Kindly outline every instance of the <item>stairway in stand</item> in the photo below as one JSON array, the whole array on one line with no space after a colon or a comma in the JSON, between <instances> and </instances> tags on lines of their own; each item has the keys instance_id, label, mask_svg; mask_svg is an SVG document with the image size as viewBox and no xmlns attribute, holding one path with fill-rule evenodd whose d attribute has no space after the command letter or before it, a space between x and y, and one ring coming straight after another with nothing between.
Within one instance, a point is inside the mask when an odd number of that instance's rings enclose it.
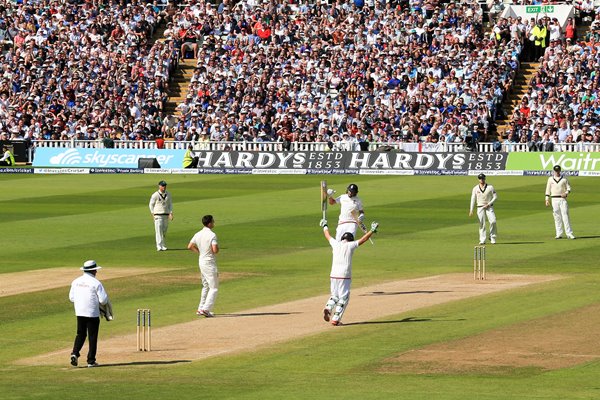
<instances>
[{"instance_id":1,"label":"stairway in stand","mask_svg":"<svg viewBox=\"0 0 600 400\"><path fill-rule=\"evenodd\" d=\"M169 84L168 99L164 107L165 114L179 115L179 113L176 108L180 103L184 102L188 92L191 78L193 75L196 65L196 59L184 59L180 60L173 77Z\"/></svg>"},{"instance_id":2,"label":"stairway in stand","mask_svg":"<svg viewBox=\"0 0 600 400\"><path fill-rule=\"evenodd\" d=\"M190 81L196 66L196 59L183 59L179 61L174 73L169 82L167 94L168 98L163 108L166 115L178 115L179 113L176 108L181 102L185 101L189 88ZM152 36L152 43L165 40L164 33L166 27L165 23L162 23L155 31Z\"/></svg>"},{"instance_id":3,"label":"stairway in stand","mask_svg":"<svg viewBox=\"0 0 600 400\"><path fill-rule=\"evenodd\" d=\"M503 102L500 106L504 114L496 119L496 131L498 136L497 140L501 141L505 139L507 135L506 131L510 128L510 123L514 110L519 107L523 97L528 93L531 81L535 75L539 66L539 62L522 62L514 80L512 88Z\"/></svg>"}]
</instances>

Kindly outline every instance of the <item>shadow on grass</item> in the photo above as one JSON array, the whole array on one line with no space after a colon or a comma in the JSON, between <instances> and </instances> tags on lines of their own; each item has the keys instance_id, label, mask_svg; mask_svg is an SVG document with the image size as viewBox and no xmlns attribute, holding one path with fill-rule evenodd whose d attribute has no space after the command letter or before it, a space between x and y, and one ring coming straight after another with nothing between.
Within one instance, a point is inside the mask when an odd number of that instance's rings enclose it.
<instances>
[{"instance_id":1,"label":"shadow on grass","mask_svg":"<svg viewBox=\"0 0 600 400\"><path fill-rule=\"evenodd\" d=\"M589 235L587 236L576 236L576 240L585 239L595 239L600 238L600 235Z\"/></svg>"},{"instance_id":2,"label":"shadow on grass","mask_svg":"<svg viewBox=\"0 0 600 400\"><path fill-rule=\"evenodd\" d=\"M119 363L101 364L93 368L112 367L124 366L151 365L166 365L184 363L190 363L192 360L172 360L170 361L143 361L129 362Z\"/></svg>"},{"instance_id":3,"label":"shadow on grass","mask_svg":"<svg viewBox=\"0 0 600 400\"><path fill-rule=\"evenodd\" d=\"M453 292L451 291L437 291L415 290L417 291L395 292L378 292L380 291L358 295L361 296L379 296L396 295L417 294L427 294L440 293L444 293Z\"/></svg>"},{"instance_id":4,"label":"shadow on grass","mask_svg":"<svg viewBox=\"0 0 600 400\"><path fill-rule=\"evenodd\" d=\"M541 244L546 243L543 241L520 241L516 242L498 242L495 244L490 246L509 245L522 245L537 244Z\"/></svg>"},{"instance_id":5,"label":"shadow on grass","mask_svg":"<svg viewBox=\"0 0 600 400\"><path fill-rule=\"evenodd\" d=\"M245 317L266 316L273 316L286 315L301 314L301 312L266 312L264 313L239 313L223 314L219 314L215 317Z\"/></svg>"},{"instance_id":6,"label":"shadow on grass","mask_svg":"<svg viewBox=\"0 0 600 400\"><path fill-rule=\"evenodd\" d=\"M399 320L377 321L369 321L359 322L343 323L343 326L362 325L386 324L406 323L417 322L442 322L455 321L453 322L465 321L465 319L441 320L443 319L426 318L409 317Z\"/></svg>"}]
</instances>

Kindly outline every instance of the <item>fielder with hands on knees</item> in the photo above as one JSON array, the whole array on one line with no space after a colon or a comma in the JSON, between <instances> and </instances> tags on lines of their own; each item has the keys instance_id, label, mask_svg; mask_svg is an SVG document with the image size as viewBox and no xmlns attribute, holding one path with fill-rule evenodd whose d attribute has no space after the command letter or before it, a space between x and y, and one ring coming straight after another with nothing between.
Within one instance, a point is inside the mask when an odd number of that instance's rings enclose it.
<instances>
[{"instance_id":1,"label":"fielder with hands on knees","mask_svg":"<svg viewBox=\"0 0 600 400\"><path fill-rule=\"evenodd\" d=\"M165 238L168 228L169 221L173 221L173 207L171 194L166 189L167 183L163 180L159 182L157 191L153 193L150 199L149 206L150 212L154 221L155 229L155 238L157 251L166 251L167 249L165 241Z\"/></svg>"},{"instance_id":2,"label":"fielder with hands on knees","mask_svg":"<svg viewBox=\"0 0 600 400\"><path fill-rule=\"evenodd\" d=\"M96 362L97 344L100 321L101 309L103 314L107 320L112 320L112 308L110 304L109 298L102 284L96 277L97 271L102 268L96 264L95 260L87 260L80 269L84 272L83 275L74 280L71 285L69 296L70 301L74 303L74 307L77 320L77 332L70 358L71 365L77 366L81 351L87 336L89 347L87 357L87 367L94 367L99 366Z\"/></svg>"},{"instance_id":3,"label":"fielder with hands on knees","mask_svg":"<svg viewBox=\"0 0 600 400\"><path fill-rule=\"evenodd\" d=\"M344 234L348 232L355 236L357 225L360 225L362 230L366 233L366 228L363 222L364 220L364 212L362 202L358 195L358 186L355 184L350 184L347 188L346 193L341 195L336 198L332 197L336 191L328 188L327 193L329 205L340 204L340 211L337 228L336 229L336 240L341 241Z\"/></svg>"},{"instance_id":4,"label":"fielder with hands on knees","mask_svg":"<svg viewBox=\"0 0 600 400\"><path fill-rule=\"evenodd\" d=\"M196 314L199 316L214 317L213 310L218 291L219 283L216 255L219 251L219 247L216 234L212 230L215 225L215 221L212 215L205 215L202 219L203 229L197 232L190 241L187 248L199 255L199 268L201 273L202 287L200 302Z\"/></svg>"},{"instance_id":5,"label":"fielder with hands on knees","mask_svg":"<svg viewBox=\"0 0 600 400\"><path fill-rule=\"evenodd\" d=\"M330 279L330 297L325 306L323 312L323 317L326 322L331 322L332 325L340 325L342 317L348 305L350 293L352 270L352 260L354 252L357 248L368 240L377 230L379 224L376 222L371 223L371 229L358 240L354 241L354 235L349 232L344 233L340 241L330 235L326 218L322 219L319 224L323 229L324 236L331 246L333 255Z\"/></svg>"},{"instance_id":6,"label":"fielder with hands on knees","mask_svg":"<svg viewBox=\"0 0 600 400\"><path fill-rule=\"evenodd\" d=\"M491 244L495 244L496 242L497 233L496 218L493 205L497 199L497 194L493 186L486 183L486 178L485 174L481 173L478 175L479 183L472 190L472 194L471 198L469 216L472 216L475 205L477 206L477 215L479 222L479 244L482 245L486 243L486 218L489 225L489 236Z\"/></svg>"},{"instance_id":7,"label":"fielder with hands on knees","mask_svg":"<svg viewBox=\"0 0 600 400\"><path fill-rule=\"evenodd\" d=\"M548 178L545 194L545 206L548 207L552 203L553 214L555 223L556 239L562 239L563 227L568 239L575 239L570 223L568 202L567 201L567 197L571 190L571 187L567 178L561 175L561 169L560 165L554 165L552 176Z\"/></svg>"}]
</instances>

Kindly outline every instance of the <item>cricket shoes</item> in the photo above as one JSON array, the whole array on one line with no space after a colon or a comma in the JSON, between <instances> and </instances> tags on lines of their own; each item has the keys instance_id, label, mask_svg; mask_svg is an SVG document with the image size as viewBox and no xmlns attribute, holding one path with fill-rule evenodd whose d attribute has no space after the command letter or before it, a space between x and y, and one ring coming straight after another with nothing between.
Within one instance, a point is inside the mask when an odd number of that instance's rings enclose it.
<instances>
[{"instance_id":1,"label":"cricket shoes","mask_svg":"<svg viewBox=\"0 0 600 400\"><path fill-rule=\"evenodd\" d=\"M567 238L572 240L576 239L576 237L572 235L566 237L569 237Z\"/></svg>"},{"instance_id":2,"label":"cricket shoes","mask_svg":"<svg viewBox=\"0 0 600 400\"><path fill-rule=\"evenodd\" d=\"M330 315L331 313L329 309L325 308L323 311L323 319L327 322L331 321L330 320Z\"/></svg>"},{"instance_id":3,"label":"cricket shoes","mask_svg":"<svg viewBox=\"0 0 600 400\"><path fill-rule=\"evenodd\" d=\"M333 326L340 326L342 325L341 321L337 320L332 320L331 323Z\"/></svg>"},{"instance_id":4,"label":"cricket shoes","mask_svg":"<svg viewBox=\"0 0 600 400\"><path fill-rule=\"evenodd\" d=\"M196 314L199 316L204 316L208 318L210 318L215 316L214 313L211 312L207 310L198 310Z\"/></svg>"},{"instance_id":5,"label":"cricket shoes","mask_svg":"<svg viewBox=\"0 0 600 400\"><path fill-rule=\"evenodd\" d=\"M98 363L94 362L92 363L88 363L87 367L90 368L98 367L99 365Z\"/></svg>"},{"instance_id":6,"label":"cricket shoes","mask_svg":"<svg viewBox=\"0 0 600 400\"><path fill-rule=\"evenodd\" d=\"M78 357L74 354L73 353L70 357L70 362L72 366L77 366L78 364Z\"/></svg>"},{"instance_id":7,"label":"cricket shoes","mask_svg":"<svg viewBox=\"0 0 600 400\"><path fill-rule=\"evenodd\" d=\"M556 236L555 239L557 240L562 239L562 236Z\"/></svg>"},{"instance_id":8,"label":"cricket shoes","mask_svg":"<svg viewBox=\"0 0 600 400\"><path fill-rule=\"evenodd\" d=\"M162 247L161 250L163 251L167 251L167 247Z\"/></svg>"},{"instance_id":9,"label":"cricket shoes","mask_svg":"<svg viewBox=\"0 0 600 400\"><path fill-rule=\"evenodd\" d=\"M496 244L496 240L494 239L489 242L492 244Z\"/></svg>"}]
</instances>

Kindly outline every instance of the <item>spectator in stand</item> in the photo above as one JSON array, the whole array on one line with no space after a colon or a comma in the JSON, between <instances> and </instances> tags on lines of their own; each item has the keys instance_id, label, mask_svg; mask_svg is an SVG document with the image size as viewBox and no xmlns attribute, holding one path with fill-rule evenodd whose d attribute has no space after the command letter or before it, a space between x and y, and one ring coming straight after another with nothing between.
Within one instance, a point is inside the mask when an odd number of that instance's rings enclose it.
<instances>
[{"instance_id":1,"label":"spectator in stand","mask_svg":"<svg viewBox=\"0 0 600 400\"><path fill-rule=\"evenodd\" d=\"M547 28L543 23L542 19L539 19L534 27L531 32L534 38L534 60L538 60L544 53L546 46L546 41L548 34Z\"/></svg>"}]
</instances>

